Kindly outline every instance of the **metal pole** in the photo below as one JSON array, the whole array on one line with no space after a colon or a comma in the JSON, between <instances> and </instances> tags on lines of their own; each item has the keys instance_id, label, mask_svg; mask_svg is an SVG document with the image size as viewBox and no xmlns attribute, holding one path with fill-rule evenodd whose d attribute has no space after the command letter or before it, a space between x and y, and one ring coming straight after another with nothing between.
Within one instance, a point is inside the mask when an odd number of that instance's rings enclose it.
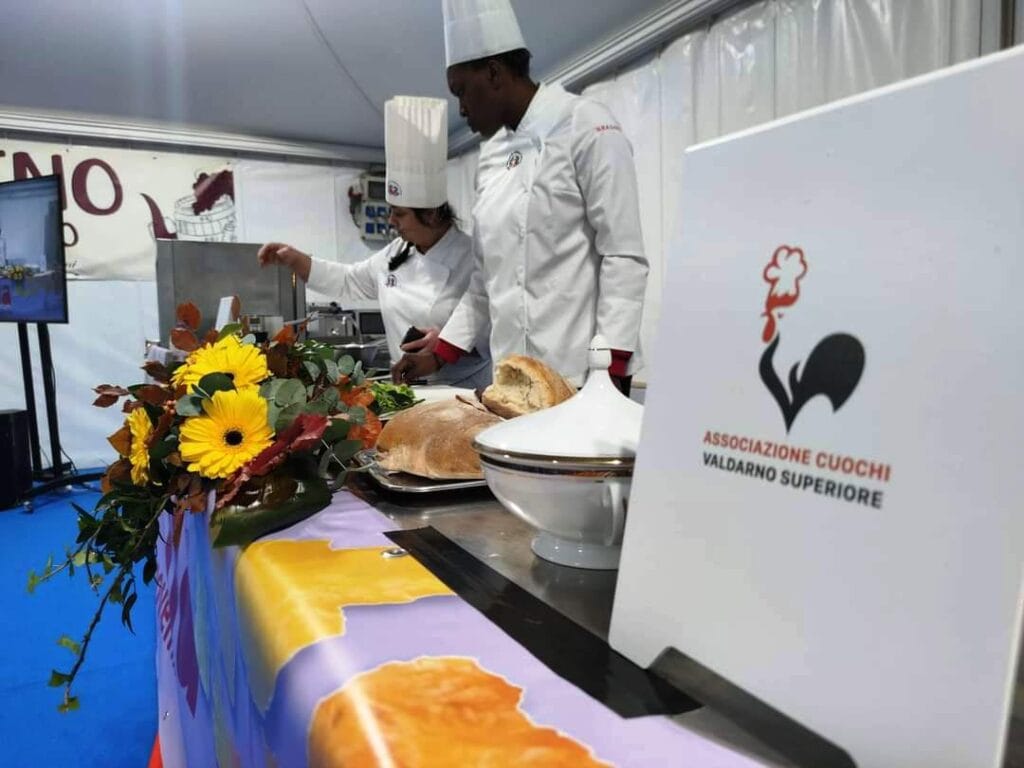
<instances>
[{"instance_id":1,"label":"metal pole","mask_svg":"<svg viewBox=\"0 0 1024 768\"><path fill-rule=\"evenodd\" d=\"M50 441L52 464L52 476L55 480L61 477L63 464L61 453L57 415L54 376L48 330L46 323L38 323L37 328L40 348L43 382Z\"/></svg>"},{"instance_id":2,"label":"metal pole","mask_svg":"<svg viewBox=\"0 0 1024 768\"><path fill-rule=\"evenodd\" d=\"M26 410L28 414L30 445L33 475L38 476L42 471L42 467L39 436L32 372L31 358L27 325L26 323L17 323Z\"/></svg>"}]
</instances>

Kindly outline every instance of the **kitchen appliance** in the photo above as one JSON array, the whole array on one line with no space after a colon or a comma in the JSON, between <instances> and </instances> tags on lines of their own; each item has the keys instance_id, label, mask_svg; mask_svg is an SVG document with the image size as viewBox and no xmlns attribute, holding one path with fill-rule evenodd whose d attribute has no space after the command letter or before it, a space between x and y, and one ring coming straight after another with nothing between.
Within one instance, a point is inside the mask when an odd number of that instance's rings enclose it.
<instances>
[{"instance_id":1,"label":"kitchen appliance","mask_svg":"<svg viewBox=\"0 0 1024 768\"><path fill-rule=\"evenodd\" d=\"M190 301L200 310L202 317L199 333L200 338L213 326L221 297L234 295L239 297L241 314L251 317L280 318L282 323L304 318L306 314L305 285L301 280L297 280L289 269L279 266L260 267L257 258L259 244L157 240L156 274L160 339L166 345L176 322L176 309L179 304ZM274 327L277 323L270 319L269 326ZM261 328L269 323L260 321Z\"/></svg>"},{"instance_id":2,"label":"kitchen appliance","mask_svg":"<svg viewBox=\"0 0 1024 768\"><path fill-rule=\"evenodd\" d=\"M489 488L506 508L540 530L532 544L533 552L547 560L578 568L615 569L618 564L637 443L639 439L643 407L622 395L612 382L606 370L611 363L611 351L603 337L594 337L589 353L589 374L584 388L568 400L552 408L512 419L481 432L474 441Z\"/></svg>"}]
</instances>

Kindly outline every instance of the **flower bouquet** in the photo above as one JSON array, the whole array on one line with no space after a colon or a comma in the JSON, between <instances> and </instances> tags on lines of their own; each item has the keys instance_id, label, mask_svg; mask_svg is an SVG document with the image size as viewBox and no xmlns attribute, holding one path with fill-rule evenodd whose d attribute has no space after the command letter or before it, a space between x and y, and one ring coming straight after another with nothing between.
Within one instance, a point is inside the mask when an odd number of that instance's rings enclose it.
<instances>
[{"instance_id":1,"label":"flower bouquet","mask_svg":"<svg viewBox=\"0 0 1024 768\"><path fill-rule=\"evenodd\" d=\"M131 630L131 611L136 599L136 566L140 565L144 585L155 577L159 515L170 514L175 546L186 515L212 509L210 521L213 546L244 545L263 534L289 526L326 507L345 474L345 464L357 451L374 444L381 428L361 364L321 343L299 340L289 325L270 342L259 345L243 325L230 325L199 339L196 334L201 317L193 304L178 307L178 325L172 333L172 343L188 355L184 362L170 366L150 361L143 367L155 384L97 386L95 406L110 407L123 400L124 425L108 439L121 458L111 464L102 480L103 495L92 512L76 505L78 528L77 546L67 551L63 563L48 562L42 573L29 575L29 590L64 570L84 569L101 602L80 644L64 636L58 642L74 653L75 661L69 672L53 671L49 685L65 687L61 711L78 707L70 686L83 662L92 633L108 603L121 604L121 621Z\"/></svg>"},{"instance_id":2,"label":"flower bouquet","mask_svg":"<svg viewBox=\"0 0 1024 768\"><path fill-rule=\"evenodd\" d=\"M13 264L15 265L0 265L0 278L8 279L14 282L21 282L41 271L35 266L29 265Z\"/></svg>"}]
</instances>

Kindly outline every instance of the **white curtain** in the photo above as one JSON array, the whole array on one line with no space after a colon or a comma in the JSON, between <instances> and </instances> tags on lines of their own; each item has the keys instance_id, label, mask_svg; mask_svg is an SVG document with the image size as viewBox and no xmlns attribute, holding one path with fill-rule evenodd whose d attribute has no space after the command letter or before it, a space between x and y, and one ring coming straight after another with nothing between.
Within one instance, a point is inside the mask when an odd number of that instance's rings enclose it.
<instances>
[{"instance_id":1,"label":"white curtain","mask_svg":"<svg viewBox=\"0 0 1024 768\"><path fill-rule=\"evenodd\" d=\"M845 97L979 56L982 0L760 0L670 43L656 55L583 91L608 105L619 118L634 147L639 181L642 226L651 268L640 342L649 351L663 306L685 306L686 297L663 297L661 279L667 260L679 251L685 232L680 226L679 195L685 180L681 164L685 147ZM468 155L450 162L450 198L462 200L472 196L472 176L465 171ZM644 369L639 370L636 380L643 381Z\"/></svg>"},{"instance_id":2,"label":"white curtain","mask_svg":"<svg viewBox=\"0 0 1024 768\"><path fill-rule=\"evenodd\" d=\"M119 406L103 409L91 406L95 397L92 388L103 383L126 385L143 382L144 374L140 369L145 357L145 339L156 339L158 331L156 283L150 281L70 281L68 287L70 325L49 325L55 372L59 432L63 451L81 468L103 466L116 457L105 438L117 430L124 418ZM7 350L9 365L0 366L0 409L23 409L25 405L16 329L13 324L0 324L0 349ZM44 466L50 466L50 448L36 330L29 326L35 400Z\"/></svg>"},{"instance_id":3,"label":"white curtain","mask_svg":"<svg viewBox=\"0 0 1024 768\"><path fill-rule=\"evenodd\" d=\"M238 222L238 238L240 242L261 243L272 241L285 242L320 259L353 263L366 258L374 251L364 243L349 211L348 188L357 182L361 173L360 169L257 161L240 161L234 168L235 191ZM307 303L322 302L336 299L307 290ZM348 308L375 308L374 303L349 303Z\"/></svg>"}]
</instances>

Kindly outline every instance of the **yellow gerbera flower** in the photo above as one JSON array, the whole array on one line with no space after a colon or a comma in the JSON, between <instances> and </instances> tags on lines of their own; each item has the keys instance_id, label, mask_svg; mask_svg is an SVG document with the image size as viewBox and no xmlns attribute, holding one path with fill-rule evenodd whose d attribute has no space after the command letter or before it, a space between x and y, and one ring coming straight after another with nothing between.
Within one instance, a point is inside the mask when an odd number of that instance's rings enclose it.
<instances>
[{"instance_id":1,"label":"yellow gerbera flower","mask_svg":"<svg viewBox=\"0 0 1024 768\"><path fill-rule=\"evenodd\" d=\"M175 386L185 385L190 392L203 376L212 373L224 373L232 378L237 390L257 385L269 376L265 354L252 344L242 344L237 336L229 335L217 342L201 347L190 354L184 363L175 370L171 380Z\"/></svg>"},{"instance_id":2,"label":"yellow gerbera flower","mask_svg":"<svg viewBox=\"0 0 1024 768\"><path fill-rule=\"evenodd\" d=\"M144 407L139 407L132 411L126 419L126 423L131 433L131 440L128 458L131 464L131 481L137 485L145 485L149 479L149 438L153 430L150 418Z\"/></svg>"},{"instance_id":3,"label":"yellow gerbera flower","mask_svg":"<svg viewBox=\"0 0 1024 768\"><path fill-rule=\"evenodd\" d=\"M222 478L230 475L261 452L271 444L273 433L267 423L268 413L267 401L260 396L256 388L251 387L238 391L218 391L209 399L203 401L204 414L188 418L181 428L179 444L182 459L189 462L188 470L209 478Z\"/></svg>"}]
</instances>

